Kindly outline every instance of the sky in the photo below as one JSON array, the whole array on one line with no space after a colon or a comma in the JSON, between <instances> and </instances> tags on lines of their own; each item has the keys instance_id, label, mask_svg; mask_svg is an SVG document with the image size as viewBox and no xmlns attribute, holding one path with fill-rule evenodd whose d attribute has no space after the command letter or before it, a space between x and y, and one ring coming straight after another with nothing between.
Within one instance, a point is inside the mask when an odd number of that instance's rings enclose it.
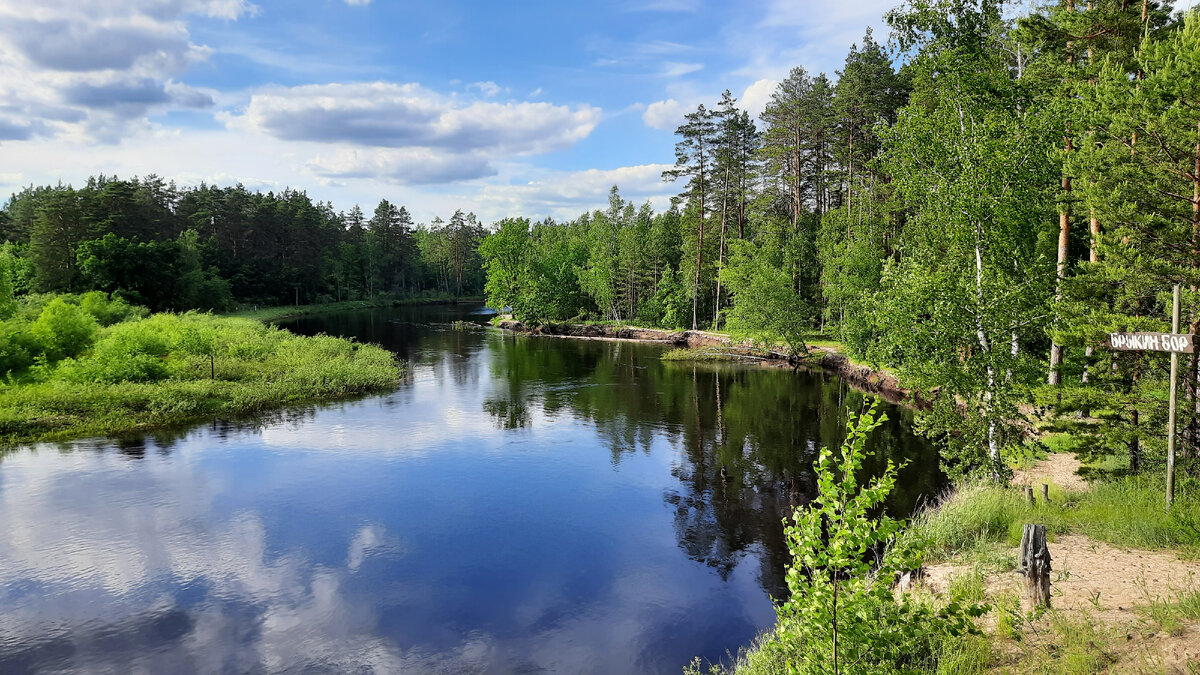
<instances>
[{"instance_id":1,"label":"sky","mask_svg":"<svg viewBox=\"0 0 1200 675\"><path fill-rule=\"evenodd\" d=\"M342 211L358 203L369 213L381 197L406 206L421 223L463 208L490 222L509 216L569 218L606 203L608 189L616 183L626 198L663 208L676 187L660 179L674 158L674 128L698 103L713 105L726 88L755 116L793 65L833 75L869 26L884 41L883 14L896 0L743 0L657 0L477 2L442 0L0 0L0 196L31 184L83 183L89 175L158 175L188 186L204 182L268 190L296 187Z\"/></svg>"}]
</instances>

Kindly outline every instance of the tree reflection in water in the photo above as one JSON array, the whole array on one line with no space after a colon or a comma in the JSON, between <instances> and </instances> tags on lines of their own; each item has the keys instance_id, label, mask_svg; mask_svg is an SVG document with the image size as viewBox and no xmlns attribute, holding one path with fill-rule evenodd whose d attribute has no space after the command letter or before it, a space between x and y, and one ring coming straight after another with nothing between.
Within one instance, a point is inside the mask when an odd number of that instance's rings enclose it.
<instances>
[{"instance_id":1,"label":"tree reflection in water","mask_svg":"<svg viewBox=\"0 0 1200 675\"><path fill-rule=\"evenodd\" d=\"M753 550L761 562L760 581L765 590L777 599L786 593L783 575L788 559L781 523L794 507L804 505L815 490L812 466L820 447L841 445L847 425L846 410L864 408L866 395L852 389L836 377L733 364L661 362L659 348L639 344L524 337L493 333L489 336L492 380L498 384L482 406L501 429L527 428L539 414L550 418L565 414L592 423L608 447L615 467L627 453L648 452L657 439L674 449L672 473L679 481L662 496L674 513L674 530L679 547L691 558L714 568L724 579ZM925 497L934 496L943 484L935 449L907 431L912 417L908 410L884 403L889 420L877 430L869 445L876 454L863 467L876 475L889 460L906 464L887 506L894 516L907 517Z\"/></svg>"}]
</instances>

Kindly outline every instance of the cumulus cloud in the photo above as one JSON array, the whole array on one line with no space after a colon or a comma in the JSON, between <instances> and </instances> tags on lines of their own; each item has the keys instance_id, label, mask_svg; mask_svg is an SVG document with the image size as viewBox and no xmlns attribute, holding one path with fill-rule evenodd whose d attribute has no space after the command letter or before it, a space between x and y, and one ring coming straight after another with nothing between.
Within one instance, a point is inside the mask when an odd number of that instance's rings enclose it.
<instances>
[{"instance_id":1,"label":"cumulus cloud","mask_svg":"<svg viewBox=\"0 0 1200 675\"><path fill-rule=\"evenodd\" d=\"M769 78L764 78L756 81L747 87L740 99L739 106L756 119L761 115L778 85L776 80Z\"/></svg>"},{"instance_id":2,"label":"cumulus cloud","mask_svg":"<svg viewBox=\"0 0 1200 675\"><path fill-rule=\"evenodd\" d=\"M192 16L232 20L257 13L257 8L244 0L95 0L84 4L67 0L43 0L35 4L15 0L0 0L0 99L6 102L0 113L0 141L67 134L92 140L119 141L135 126L145 124L146 115L157 109L208 107L213 104L212 96L176 81L191 65L208 57L212 50L192 42L186 20Z\"/></svg>"},{"instance_id":3,"label":"cumulus cloud","mask_svg":"<svg viewBox=\"0 0 1200 675\"><path fill-rule=\"evenodd\" d=\"M616 184L624 198L637 202L649 199L658 209L665 208L673 188L661 178L663 172L674 165L654 163L610 169L592 169L579 171L546 173L522 183L484 185L475 199L481 212L527 215L548 215L556 217L574 217L581 211L606 205L610 188Z\"/></svg>"},{"instance_id":4,"label":"cumulus cloud","mask_svg":"<svg viewBox=\"0 0 1200 675\"><path fill-rule=\"evenodd\" d=\"M18 20L5 23L4 36L31 63L42 68L76 72L131 69L142 60L155 60L170 65L177 65L197 56L198 48L190 44L186 30L182 25L157 22L134 17L128 21L114 25L86 24L64 19L45 21Z\"/></svg>"},{"instance_id":5,"label":"cumulus cloud","mask_svg":"<svg viewBox=\"0 0 1200 675\"><path fill-rule=\"evenodd\" d=\"M645 124L653 128L674 131L683 120L686 110L685 106L675 99L671 98L649 104L643 113L642 118Z\"/></svg>"},{"instance_id":6,"label":"cumulus cloud","mask_svg":"<svg viewBox=\"0 0 1200 675\"><path fill-rule=\"evenodd\" d=\"M485 157L476 153L447 153L425 148L374 149L370 148L353 148L340 150L330 154L319 154L307 162L308 168L318 175L328 178L380 178L400 184L413 185L424 185L454 182L492 176L497 173Z\"/></svg>"},{"instance_id":7,"label":"cumulus cloud","mask_svg":"<svg viewBox=\"0 0 1200 675\"><path fill-rule=\"evenodd\" d=\"M243 112L224 116L228 127L252 131L281 140L325 144L336 148L312 158L307 165L317 174L328 178L347 177L377 177L403 184L443 183L495 175L491 160L564 150L588 136L602 117L599 109L588 106L571 107L541 102L498 102L462 99L437 93L416 83L368 83L339 83L278 88L253 94ZM489 82L475 85L485 92L500 90L499 86Z\"/></svg>"},{"instance_id":8,"label":"cumulus cloud","mask_svg":"<svg viewBox=\"0 0 1200 675\"><path fill-rule=\"evenodd\" d=\"M244 114L229 117L230 125L253 129L280 139L352 144L361 146L442 148L457 151L484 151L517 155L541 153L566 148L588 136L600 119L600 110L589 106L572 108L544 103L500 103L481 101L463 103L454 98L444 96L416 84L372 83L305 85L253 94Z\"/></svg>"}]
</instances>

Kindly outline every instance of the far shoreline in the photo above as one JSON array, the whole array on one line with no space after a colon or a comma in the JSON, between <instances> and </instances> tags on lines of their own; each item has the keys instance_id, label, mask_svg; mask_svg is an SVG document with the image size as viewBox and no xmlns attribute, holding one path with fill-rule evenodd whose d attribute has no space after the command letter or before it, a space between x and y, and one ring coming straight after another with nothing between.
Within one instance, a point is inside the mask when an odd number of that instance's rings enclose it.
<instances>
[{"instance_id":1,"label":"far shoreline","mask_svg":"<svg viewBox=\"0 0 1200 675\"><path fill-rule=\"evenodd\" d=\"M300 305L282 305L242 308L224 312L213 312L217 316L253 319L265 323L283 321L300 317L336 312L411 306L455 305L470 303L482 304L485 299L481 296L467 296L461 297L443 296L433 297L381 298L361 300L350 300Z\"/></svg>"}]
</instances>

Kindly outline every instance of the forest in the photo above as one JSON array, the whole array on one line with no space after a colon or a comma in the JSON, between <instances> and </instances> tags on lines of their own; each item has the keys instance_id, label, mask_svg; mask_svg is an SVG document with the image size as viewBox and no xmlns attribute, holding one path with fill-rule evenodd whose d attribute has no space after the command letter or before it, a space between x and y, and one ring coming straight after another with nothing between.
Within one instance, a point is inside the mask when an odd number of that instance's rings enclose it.
<instances>
[{"instance_id":1,"label":"forest","mask_svg":"<svg viewBox=\"0 0 1200 675\"><path fill-rule=\"evenodd\" d=\"M311 304L382 296L479 296L483 282L477 248L484 229L473 214L457 211L446 221L437 218L427 225L416 225L406 208L382 199L369 217L357 205L343 214L299 191L253 192L243 186L179 188L175 183L152 175L125 180L112 176L95 176L79 189L68 185L29 187L13 195L0 213L0 265L14 294L104 291L155 311L199 309L225 310L237 305Z\"/></svg>"},{"instance_id":2,"label":"forest","mask_svg":"<svg viewBox=\"0 0 1200 675\"><path fill-rule=\"evenodd\" d=\"M868 30L833 77L797 66L779 83L758 121L741 109L728 90L712 106L699 105L678 128L675 167L663 174L681 190L666 213L628 203L614 187L609 206L565 223L504 219L482 243L488 301L527 322L589 320L724 331L800 356L814 340L836 340L853 359L894 370L908 386L931 396L932 408L919 417L924 433L943 442L943 465L951 475L1005 472L1005 459L1028 450L1030 424L1069 434L1080 456L1124 461L1132 474L1164 461L1167 359L1161 355L1100 349L1107 332L1169 330L1172 286L1182 284L1185 331L1196 333L1200 316L1200 13L1172 13L1168 3L1110 0L1052 2L1016 17L1000 2L911 0L885 15L891 34L884 45ZM1190 458L1200 453L1200 358L1191 355L1182 367L1181 453Z\"/></svg>"}]
</instances>

